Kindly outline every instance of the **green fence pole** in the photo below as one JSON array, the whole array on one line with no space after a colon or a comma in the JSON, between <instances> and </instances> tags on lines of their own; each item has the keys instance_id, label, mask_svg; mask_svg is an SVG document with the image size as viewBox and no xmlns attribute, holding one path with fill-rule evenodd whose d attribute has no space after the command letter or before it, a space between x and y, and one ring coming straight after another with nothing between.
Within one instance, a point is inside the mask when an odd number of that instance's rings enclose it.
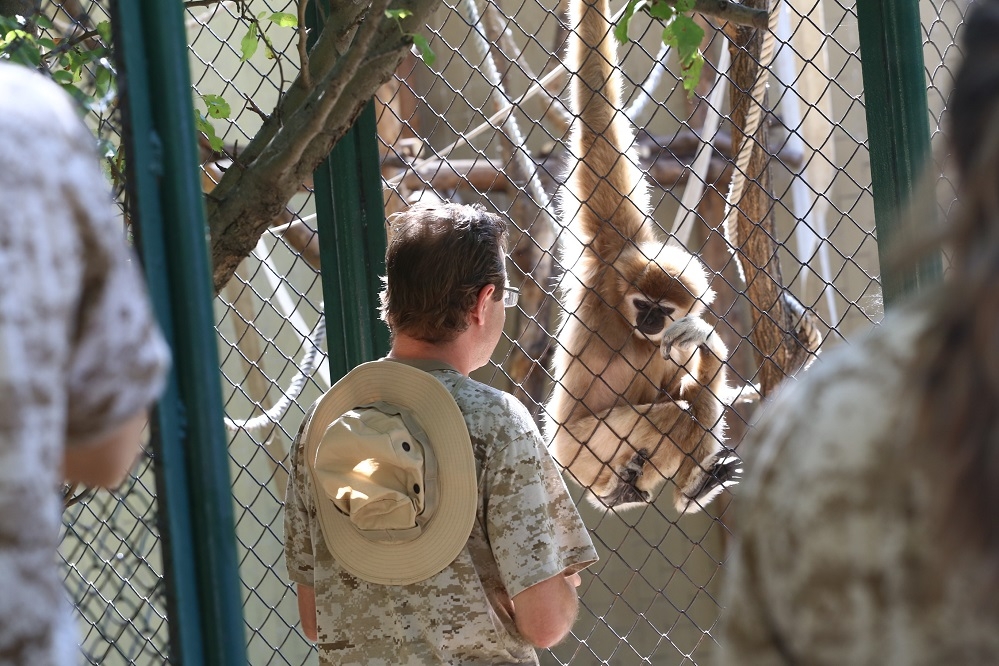
<instances>
[{"instance_id":1,"label":"green fence pole","mask_svg":"<svg viewBox=\"0 0 999 666\"><path fill-rule=\"evenodd\" d=\"M142 38L139 4L128 0L118 0L112 4L114 39L119 90L126 131L125 141L129 212L137 248L141 255L153 308L171 348L175 348L164 237L162 207L158 179L163 175L162 144L152 124L152 103L147 76L148 66ZM153 451L161 554L163 558L171 660L186 666L199 666L204 663L191 516L184 447L183 407L176 372L171 371L166 389L151 419Z\"/></svg>"},{"instance_id":2,"label":"green fence pole","mask_svg":"<svg viewBox=\"0 0 999 666\"><path fill-rule=\"evenodd\" d=\"M373 162L370 157L371 144L376 141L373 103L369 103L356 123L337 144L328 159L316 170L314 177L322 276L331 378L339 378L359 363L384 355L388 348L388 332L378 313L379 276L384 274L385 234L384 206L381 193L381 176L377 160L377 143L373 147L376 156Z\"/></svg>"},{"instance_id":3,"label":"green fence pole","mask_svg":"<svg viewBox=\"0 0 999 666\"><path fill-rule=\"evenodd\" d=\"M939 254L907 270L895 268L889 259L894 248L903 246L914 237L916 226L901 218L930 157L928 109L922 39L918 0L857 0L858 23L867 118L876 228L881 266L881 281L885 308L889 308L907 294L939 280L942 269Z\"/></svg>"},{"instance_id":4,"label":"green fence pole","mask_svg":"<svg viewBox=\"0 0 999 666\"><path fill-rule=\"evenodd\" d=\"M336 145L331 154L314 172L314 191L319 238L329 366L332 381L336 381L358 364L385 355L389 347L388 329L379 317L380 276L384 274L384 258L386 247L385 218L374 102L370 101L365 107L353 126ZM317 39L322 26L317 6L321 0L311 3L307 16L311 44Z\"/></svg>"},{"instance_id":5,"label":"green fence pole","mask_svg":"<svg viewBox=\"0 0 999 666\"><path fill-rule=\"evenodd\" d=\"M182 3L171 0L145 0L137 4L141 9L141 37L146 48L149 88L156 101L151 104L153 125L162 146L162 176L158 184L164 222L162 241L167 260L166 270L173 324L174 364L185 419L184 446L196 582L200 612L200 632L203 662L212 666L245 666L247 660L227 446L223 428L223 412L212 304L214 299L207 246L207 230L199 175L194 116Z\"/></svg>"}]
</instances>

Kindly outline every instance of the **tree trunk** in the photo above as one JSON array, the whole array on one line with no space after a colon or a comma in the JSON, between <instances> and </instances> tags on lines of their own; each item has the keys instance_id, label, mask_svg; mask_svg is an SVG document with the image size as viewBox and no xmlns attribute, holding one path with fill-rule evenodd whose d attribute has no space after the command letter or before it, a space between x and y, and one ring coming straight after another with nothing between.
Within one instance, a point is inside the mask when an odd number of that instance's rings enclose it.
<instances>
[{"instance_id":1,"label":"tree trunk","mask_svg":"<svg viewBox=\"0 0 999 666\"><path fill-rule=\"evenodd\" d=\"M737 208L734 238L731 239L746 279L746 295L752 304L752 341L760 361L758 378L763 396L767 395L788 375L794 373L806 363L817 345L810 313L796 315L791 311L783 283L773 214L774 202L771 190L769 162L771 158L767 144L765 123L761 123L754 137L747 137L743 134L747 116L754 105L764 104L764 100L753 100L751 95L759 70L758 64L764 32L755 28L739 27L729 24L725 29L731 40L732 64L730 72L730 103L732 124L732 154L737 156L744 140L751 140L755 143L745 175L746 182L741 199L735 203ZM746 0L745 5L760 8L766 7L766 0Z\"/></svg>"}]
</instances>

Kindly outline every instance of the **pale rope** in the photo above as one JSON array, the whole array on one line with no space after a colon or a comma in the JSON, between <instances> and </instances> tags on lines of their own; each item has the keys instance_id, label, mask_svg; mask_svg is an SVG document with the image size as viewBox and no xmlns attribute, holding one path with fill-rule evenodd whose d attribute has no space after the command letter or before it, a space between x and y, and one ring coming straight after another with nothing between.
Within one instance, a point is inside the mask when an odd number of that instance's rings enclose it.
<instances>
[{"instance_id":1,"label":"pale rope","mask_svg":"<svg viewBox=\"0 0 999 666\"><path fill-rule=\"evenodd\" d=\"M667 69L663 63L669 52L669 46L663 43L655 59L652 70L643 85L639 86L637 98L624 112L633 125L637 125L637 120L654 100L651 94L658 88Z\"/></svg>"},{"instance_id":2,"label":"pale rope","mask_svg":"<svg viewBox=\"0 0 999 666\"><path fill-rule=\"evenodd\" d=\"M312 336L313 326L309 325L298 311L297 303L293 297L289 295L290 290L287 284L287 276L280 273L273 261L273 247L269 249L262 236L259 240L254 250L254 256L262 262L264 267L263 274L271 288L273 296L270 302L274 304L285 320L290 323L302 342ZM318 372L321 385L327 388L332 386L329 365L320 361ZM276 240L278 235L270 228L267 232Z\"/></svg>"},{"instance_id":3,"label":"pale rope","mask_svg":"<svg viewBox=\"0 0 999 666\"><path fill-rule=\"evenodd\" d=\"M498 128L510 140L514 152L514 156L523 172L528 178L527 191L539 208L545 209L550 201L537 175L537 167L533 158L526 150L526 143L515 117L511 112L504 120L502 125ZM475 27L482 22L482 16L476 0L464 0L462 5L466 10L474 44L482 62L482 74L493 88L493 92L499 95L504 108L515 106L506 93L488 41Z\"/></svg>"},{"instance_id":4,"label":"pale rope","mask_svg":"<svg viewBox=\"0 0 999 666\"><path fill-rule=\"evenodd\" d=\"M300 335L299 339L307 345L307 352L300 365L300 369L275 405L256 417L236 421L227 417L223 420L226 428L231 431L254 430L270 427L281 419L303 390L308 378L312 376L319 366L320 377L326 386L330 386L328 366L320 366L325 357L320 352L320 347L325 337L326 329L325 315L321 315L314 329L310 329L293 305L286 293L287 288L279 278L276 268L273 264L268 248L262 236L253 252L264 265L264 274L275 293L275 297L293 328Z\"/></svg>"},{"instance_id":5,"label":"pale rope","mask_svg":"<svg viewBox=\"0 0 999 666\"><path fill-rule=\"evenodd\" d=\"M279 422L301 393L310 377L318 366L320 354L320 347L325 337L326 330L325 315L320 317L313 334L306 339L308 350L299 367L299 371L291 381L288 388L277 402L262 414L252 418L237 421L226 417L224 420L226 429L233 432L257 430L270 427Z\"/></svg>"},{"instance_id":6,"label":"pale rope","mask_svg":"<svg viewBox=\"0 0 999 666\"><path fill-rule=\"evenodd\" d=\"M722 225L725 239L730 253L734 256L740 249L735 246L735 219L745 186L746 174L753 150L756 146L755 137L762 121L763 101L770 72L770 67L774 53L774 45L779 14L776 6L779 0L772 0L769 13L768 29L764 35L759 60L759 69L755 83L751 92L752 107L748 112L743 133L745 137L738 154L726 202L725 212ZM735 261L741 281L746 284L745 272L740 259Z\"/></svg>"},{"instance_id":7,"label":"pale rope","mask_svg":"<svg viewBox=\"0 0 999 666\"><path fill-rule=\"evenodd\" d=\"M669 242L687 248L695 221L699 216L696 211L703 198L708 174L714 150L713 142L720 126L721 116L722 96L727 89L726 85L731 59L727 44L723 44L717 68L718 74L708 96L706 113L703 126L698 134L701 144L693 162L674 222Z\"/></svg>"},{"instance_id":8,"label":"pale rope","mask_svg":"<svg viewBox=\"0 0 999 666\"><path fill-rule=\"evenodd\" d=\"M434 151L434 157L429 157L421 162L428 162L434 159L446 159L456 148L488 130L502 130L502 125L506 120L518 107L538 94L544 93L550 99L556 98L547 90L547 86L552 84L560 78L568 75L568 70L563 65L554 69L539 80L532 82L527 91L515 100L505 104L498 110L488 117L486 121L460 136L452 143L440 150ZM406 176L404 172L385 180L385 185L389 187L398 186ZM623 6L611 20L611 24L616 24L624 14Z\"/></svg>"},{"instance_id":9,"label":"pale rope","mask_svg":"<svg viewBox=\"0 0 999 666\"><path fill-rule=\"evenodd\" d=\"M822 150L826 159L810 159L809 139L816 133L810 129L820 115L815 109L820 108L821 99L808 99L810 78L815 76L817 61L800 68L795 67L796 55L791 42L796 39L807 39L820 29L811 22L821 20L822 4L815 4L817 15L809 18L807 27L791 30L791 12L799 12L786 1L781 7L777 33L781 46L775 54L775 71L782 84L794 91L793 95L783 94L778 105L784 124L790 129L785 146L802 156L803 166L792 174L792 216L805 223L795 225L794 234L798 257L805 262L801 277L801 290L807 289L809 273L813 273L820 280L828 312L828 321L838 322L839 318L834 289L824 288L832 283L832 275L827 218L829 205L824 195L831 183L827 160L833 159L831 145ZM814 50L805 48L798 57L806 62L814 53L827 51L826 39ZM803 119L800 105L815 105ZM814 257L818 257L818 270L813 269ZM816 187L826 187L821 196L816 191Z\"/></svg>"}]
</instances>

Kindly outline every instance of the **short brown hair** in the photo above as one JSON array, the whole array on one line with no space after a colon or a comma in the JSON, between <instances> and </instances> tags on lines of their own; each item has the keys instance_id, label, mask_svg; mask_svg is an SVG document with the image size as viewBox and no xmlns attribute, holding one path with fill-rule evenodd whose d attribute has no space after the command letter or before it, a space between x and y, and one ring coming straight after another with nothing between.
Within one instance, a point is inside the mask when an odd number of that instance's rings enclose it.
<instances>
[{"instance_id":1,"label":"short brown hair","mask_svg":"<svg viewBox=\"0 0 999 666\"><path fill-rule=\"evenodd\" d=\"M381 294L381 315L393 334L400 332L417 339L432 343L450 342L469 326L468 315L474 306L481 289L490 283L496 286L495 300L502 298L506 279L505 265L506 223L500 216L489 213L480 205L447 204L417 205L388 219L391 229L386 258L385 286Z\"/></svg>"}]
</instances>

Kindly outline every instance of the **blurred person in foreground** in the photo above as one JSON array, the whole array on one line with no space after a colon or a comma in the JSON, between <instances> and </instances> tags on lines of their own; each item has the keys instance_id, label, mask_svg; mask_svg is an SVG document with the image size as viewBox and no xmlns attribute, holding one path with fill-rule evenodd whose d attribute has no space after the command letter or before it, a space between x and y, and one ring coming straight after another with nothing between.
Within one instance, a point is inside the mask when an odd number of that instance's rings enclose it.
<instances>
[{"instance_id":1,"label":"blurred person in foreground","mask_svg":"<svg viewBox=\"0 0 999 666\"><path fill-rule=\"evenodd\" d=\"M318 644L320 665L537 664L536 648L548 648L566 637L577 615L579 572L598 557L561 477L527 409L511 395L468 378L471 372L487 364L502 334L506 308L516 304L516 291L509 287L505 267L506 222L476 205L414 206L392 217L381 312L393 335L389 357L356 367L316 403L308 414L294 445L285 519L287 565L297 589L303 632Z\"/></svg>"},{"instance_id":2,"label":"blurred person in foreground","mask_svg":"<svg viewBox=\"0 0 999 666\"><path fill-rule=\"evenodd\" d=\"M70 98L55 83L24 67L0 63L0 142L5 154L0 174L0 384L0 666L63 666L81 661L56 559L63 505L59 489L64 481L109 489L123 480L140 452L140 438L148 406L159 396L169 355L151 314L141 277L113 214L109 188L99 166L95 139L84 126Z\"/></svg>"},{"instance_id":3,"label":"blurred person in foreground","mask_svg":"<svg viewBox=\"0 0 999 666\"><path fill-rule=\"evenodd\" d=\"M999 664L999 413L999 0L981 0L972 6L962 32L964 56L949 103L949 141L958 172L958 207L943 231L952 265L943 283L892 311L866 341L831 353L796 381L785 386L744 448L752 456L736 512L737 544L727 572L720 643L727 664L827 664L832 665Z\"/></svg>"}]
</instances>

